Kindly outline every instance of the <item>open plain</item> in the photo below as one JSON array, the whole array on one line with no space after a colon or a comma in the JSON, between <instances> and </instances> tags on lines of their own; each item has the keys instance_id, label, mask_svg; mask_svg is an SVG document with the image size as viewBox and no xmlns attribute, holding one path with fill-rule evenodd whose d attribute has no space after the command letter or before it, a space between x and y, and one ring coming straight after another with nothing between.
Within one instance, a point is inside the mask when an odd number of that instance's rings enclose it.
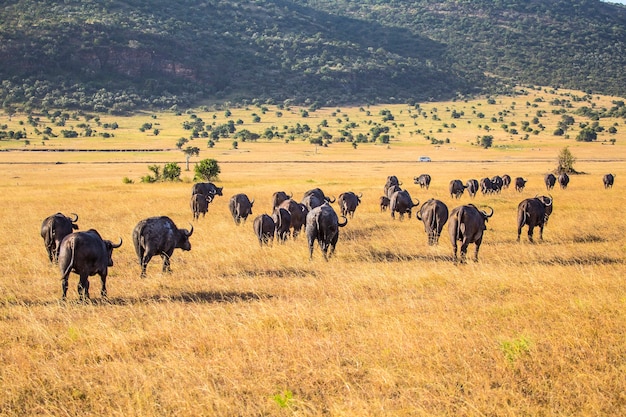
<instances>
[{"instance_id":1,"label":"open plain","mask_svg":"<svg viewBox=\"0 0 626 417\"><path fill-rule=\"evenodd\" d=\"M259 123L248 122L259 108L233 109L230 118L245 121L237 127L263 132L267 127L308 123L315 130L323 119L335 139L349 118L366 134L368 118L380 121L380 110L389 108L396 118L390 125L389 144L337 142L318 147L297 137L233 143L223 138L209 149L202 138L200 156L191 158L192 171L184 171L184 156L173 144L187 134L180 126L189 114L138 115L126 118L102 115L120 125L113 138L37 139L24 115L0 116L0 124L27 131L30 143L0 140L0 213L0 415L135 416L178 415L201 416L320 415L339 416L492 415L624 415L626 411L626 180L626 129L624 119L600 119L601 125L618 127L615 134L601 132L595 142L574 141L579 124L593 121L577 115L569 138L551 135L563 115L551 111L555 97L573 104L568 113L583 105L610 107L612 98L593 96L582 103L560 93L535 90L524 96L499 98L493 105L481 100L423 104L417 118L415 107L395 105L364 109L319 109L302 119L302 112L271 108ZM241 192L254 199L253 216L270 212L271 193L283 189L299 200L305 191L318 186L334 197L347 190L363 194L363 201L340 235L335 256L325 262L317 245L310 261L305 236L261 248L252 232L252 219L237 227L228 213L228 197ZM469 203L493 208L477 263L454 264L446 226L438 246L429 246L423 225L413 217L402 221L380 211L378 202L387 175L397 175L414 199L439 198L451 208ZM76 274L71 275L67 302L62 302L59 268L48 261L40 233L42 219L58 211L78 214L80 230L95 228L107 239L125 242L113 252L114 266L109 269L108 299L99 297L99 277L91 277L91 302L78 302ZM168 215L182 228L193 222L189 203L194 161L215 157L222 169L216 184L224 187L224 195L211 203L207 216L193 223L192 250L173 252L171 273L162 273L158 256L148 265L147 277L142 279L130 235L137 221L155 215ZM555 168L559 151L567 145L577 159L569 188L550 190L555 206L541 242L529 243L524 229L520 243L516 241L517 204L523 199L547 193L542 176ZM451 199L447 182L507 174L529 179L521 194L510 187L499 194ZM180 182L141 183L149 165L176 161L183 169ZM530 121L540 109L545 130L529 136L510 132L511 122ZM205 120L226 121L223 109L193 112ZM161 130L157 136L138 132L139 125L157 119ZM430 189L419 189L412 177L428 172L433 179ZM483 135L493 135L493 146L485 150L474 142ZM602 175L617 174L613 189L602 187ZM417 163L421 155L429 155L433 162ZM465 114L452 120L449 115L454 109Z\"/></svg>"}]
</instances>

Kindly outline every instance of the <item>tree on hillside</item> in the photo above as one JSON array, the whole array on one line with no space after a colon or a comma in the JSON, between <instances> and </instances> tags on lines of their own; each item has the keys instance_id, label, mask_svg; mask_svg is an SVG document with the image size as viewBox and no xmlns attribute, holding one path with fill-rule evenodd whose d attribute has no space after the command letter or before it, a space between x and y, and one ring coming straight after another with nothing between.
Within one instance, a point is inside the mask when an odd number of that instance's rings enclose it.
<instances>
[{"instance_id":1,"label":"tree on hillside","mask_svg":"<svg viewBox=\"0 0 626 417\"><path fill-rule=\"evenodd\" d=\"M212 181L217 179L220 172L221 172L218 164L215 159L204 159L195 165L195 175L194 180L207 181Z\"/></svg>"},{"instance_id":2,"label":"tree on hillside","mask_svg":"<svg viewBox=\"0 0 626 417\"><path fill-rule=\"evenodd\" d=\"M183 152L184 152L186 160L186 171L189 171L189 161L192 156L199 156L200 148L196 147L189 146L185 148Z\"/></svg>"},{"instance_id":3,"label":"tree on hillside","mask_svg":"<svg viewBox=\"0 0 626 417\"><path fill-rule=\"evenodd\" d=\"M561 173L578 173L574 168L574 164L576 161L576 159L571 152L567 146L561 150L558 156L558 165L556 169L556 173L560 174Z\"/></svg>"}]
</instances>

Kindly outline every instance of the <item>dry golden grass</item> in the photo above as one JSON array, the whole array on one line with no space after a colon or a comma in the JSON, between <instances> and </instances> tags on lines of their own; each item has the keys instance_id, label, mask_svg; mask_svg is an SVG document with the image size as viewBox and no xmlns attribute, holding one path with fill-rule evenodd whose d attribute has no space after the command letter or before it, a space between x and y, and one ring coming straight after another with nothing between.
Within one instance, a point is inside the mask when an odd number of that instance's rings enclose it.
<instances>
[{"instance_id":1,"label":"dry golden grass","mask_svg":"<svg viewBox=\"0 0 626 417\"><path fill-rule=\"evenodd\" d=\"M147 173L146 155L118 154L57 155L0 151L1 194L0 241L4 253L0 262L0 415L187 415L191 416L238 415L623 415L626 411L626 248L624 136L622 132L615 147L553 139L533 161L532 140L527 150L481 150L461 144L452 149L399 143L388 148L363 145L355 151L340 143L314 152L308 144L247 144L238 152L218 148L213 155L223 164L219 183L226 193L211 204L207 217L194 223L191 252L174 252L171 274L161 274L160 258L150 262L147 278L141 279L130 231L141 218L167 214L182 228L191 221L189 172L182 183L122 184L122 177L137 178ZM477 264L453 265L447 232L436 247L428 246L423 227L416 219L394 221L377 207L386 175L397 174L415 199L439 198L451 207L470 202L469 196L453 201L447 193L448 180L507 174L530 179L522 195L510 189L497 196L478 196L473 202L494 207ZM269 211L272 191L285 190L299 199L305 190L318 186L333 196L348 190L364 193L363 203L341 233L335 257L325 263L317 246L310 262L304 238L261 248L253 235L251 221L237 228L227 211L228 196L243 191L255 200L254 215ZM93 304L77 302L77 275L71 276L67 303L60 302L61 288L58 268L49 264L39 232L42 219L56 211L78 213L80 229L97 228L106 239L125 241L115 253L108 280L109 300L100 300L98 277L91 277ZM541 243L516 242L516 207L521 199L544 193L543 174L554 167L557 152L567 144L580 159L575 168L588 174L573 177L568 190L553 189L554 211ZM412 177L428 171L434 180L428 192L411 183ZM617 173L615 189L603 190L600 177L607 172ZM424 164L411 163L421 154L430 154L435 162ZM156 159L165 162L178 153L173 151ZM57 159L76 163L52 164Z\"/></svg>"}]
</instances>

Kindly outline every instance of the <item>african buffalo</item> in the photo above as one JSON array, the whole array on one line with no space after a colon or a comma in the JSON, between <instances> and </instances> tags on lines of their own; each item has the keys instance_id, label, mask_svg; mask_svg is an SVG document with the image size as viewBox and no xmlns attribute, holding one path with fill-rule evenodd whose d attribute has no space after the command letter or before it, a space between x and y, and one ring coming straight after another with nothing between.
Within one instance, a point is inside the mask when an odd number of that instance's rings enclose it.
<instances>
[{"instance_id":1,"label":"african buffalo","mask_svg":"<svg viewBox=\"0 0 626 417\"><path fill-rule=\"evenodd\" d=\"M566 189L570 180L570 179L567 173L563 172L558 176L558 182L561 188L562 189Z\"/></svg>"},{"instance_id":2,"label":"african buffalo","mask_svg":"<svg viewBox=\"0 0 626 417\"><path fill-rule=\"evenodd\" d=\"M121 247L122 241L121 237L119 244L114 244L108 240L103 240L99 233L93 229L82 232L70 233L61 242L59 254L59 266L62 277L62 298L66 299L68 284L68 279L71 271L80 276L77 290L81 300L89 299L89 277L98 274L101 279L101 297L107 297L106 281L108 272L108 267L113 266L112 253L113 249Z\"/></svg>"},{"instance_id":3,"label":"african buffalo","mask_svg":"<svg viewBox=\"0 0 626 417\"><path fill-rule=\"evenodd\" d=\"M416 214L416 218L424 223L425 231L428 236L428 241L429 245L437 245L443 227L448 219L448 208L442 201L435 199L429 199L424 203Z\"/></svg>"},{"instance_id":4,"label":"african buffalo","mask_svg":"<svg viewBox=\"0 0 626 417\"><path fill-rule=\"evenodd\" d=\"M521 177L517 177L515 180L515 187L516 191L521 192L523 191L527 182L527 180Z\"/></svg>"},{"instance_id":5,"label":"african buffalo","mask_svg":"<svg viewBox=\"0 0 626 417\"><path fill-rule=\"evenodd\" d=\"M189 231L177 228L173 221L169 217L163 216L159 217L153 217L142 220L136 225L132 233L135 250L141 266L141 278L145 277L147 265L153 256L160 255L163 260L163 272L170 272L170 259L175 248L179 248L185 251L189 251L192 248L188 238L193 234L193 224Z\"/></svg>"},{"instance_id":6,"label":"african buffalo","mask_svg":"<svg viewBox=\"0 0 626 417\"><path fill-rule=\"evenodd\" d=\"M294 239L297 237L300 232L306 221L306 217L309 211L303 204L297 203L294 199L290 199L281 203L278 207L286 209L289 212L291 220L292 235Z\"/></svg>"},{"instance_id":7,"label":"african buffalo","mask_svg":"<svg viewBox=\"0 0 626 417\"><path fill-rule=\"evenodd\" d=\"M428 174L422 174L418 176L420 177L414 177L414 184L419 184L421 189L422 188L426 188L428 190L429 187L431 182L431 176Z\"/></svg>"},{"instance_id":8,"label":"african buffalo","mask_svg":"<svg viewBox=\"0 0 626 417\"><path fill-rule=\"evenodd\" d=\"M505 174L501 177L503 182L502 187L503 188L508 189L511 183L511 177L507 174Z\"/></svg>"},{"instance_id":9,"label":"african buffalo","mask_svg":"<svg viewBox=\"0 0 626 417\"><path fill-rule=\"evenodd\" d=\"M272 204L272 210L274 210L284 201L288 200L292 198L293 194L289 195L283 191L279 191L274 193L273 192L271 204Z\"/></svg>"},{"instance_id":10,"label":"african buffalo","mask_svg":"<svg viewBox=\"0 0 626 417\"><path fill-rule=\"evenodd\" d=\"M492 189L494 193L500 193L503 187L504 183L502 177L501 177L497 175L491 178L492 188Z\"/></svg>"},{"instance_id":11,"label":"african buffalo","mask_svg":"<svg viewBox=\"0 0 626 417\"><path fill-rule=\"evenodd\" d=\"M610 173L603 175L603 181L604 187L605 189L612 188L614 183L615 175Z\"/></svg>"},{"instance_id":12,"label":"african buffalo","mask_svg":"<svg viewBox=\"0 0 626 417\"><path fill-rule=\"evenodd\" d=\"M379 200L379 203L381 211L382 212L386 211L389 208L390 202L389 198L385 196L381 196Z\"/></svg>"},{"instance_id":13,"label":"african buffalo","mask_svg":"<svg viewBox=\"0 0 626 417\"><path fill-rule=\"evenodd\" d=\"M197 183L192 186L192 194L199 194L210 195L214 197L216 195L223 196L223 187L218 187L210 182L205 183Z\"/></svg>"},{"instance_id":14,"label":"african buffalo","mask_svg":"<svg viewBox=\"0 0 626 417\"><path fill-rule=\"evenodd\" d=\"M44 240L45 247L50 261L56 263L58 260L60 245L63 238L79 228L76 222L78 219L78 215L72 212L74 218L67 217L61 213L57 213L48 217L42 222L40 234Z\"/></svg>"},{"instance_id":15,"label":"african buffalo","mask_svg":"<svg viewBox=\"0 0 626 417\"><path fill-rule=\"evenodd\" d=\"M387 198L391 200L391 198L395 192L402 191L402 188L398 185L391 185L391 186L387 188L387 195L386 193Z\"/></svg>"},{"instance_id":16,"label":"african buffalo","mask_svg":"<svg viewBox=\"0 0 626 417\"><path fill-rule=\"evenodd\" d=\"M261 246L264 244L268 244L272 242L274 238L275 228L275 223L273 218L266 214L262 214L254 218L253 223L253 228Z\"/></svg>"},{"instance_id":17,"label":"african buffalo","mask_svg":"<svg viewBox=\"0 0 626 417\"><path fill-rule=\"evenodd\" d=\"M456 180L451 180L449 184L449 192L451 197L459 199L462 195L466 186L464 185L463 184L461 180L455 179Z\"/></svg>"},{"instance_id":18,"label":"african buffalo","mask_svg":"<svg viewBox=\"0 0 626 417\"><path fill-rule=\"evenodd\" d=\"M396 191L390 199L390 205L391 217L395 219L395 212L399 213L401 221L403 218L405 213L408 214L408 218L411 219L412 209L414 207L419 206L419 200L415 204L410 195L405 189L401 191Z\"/></svg>"},{"instance_id":19,"label":"african buffalo","mask_svg":"<svg viewBox=\"0 0 626 417\"><path fill-rule=\"evenodd\" d=\"M191 198L190 202L192 213L194 220L198 219L201 213L203 217L203 219L208 211L208 207L211 202L213 198L211 195L198 194L194 194Z\"/></svg>"},{"instance_id":20,"label":"african buffalo","mask_svg":"<svg viewBox=\"0 0 626 417\"><path fill-rule=\"evenodd\" d=\"M545 175L544 180L547 190L552 190L554 187L556 183L556 178L554 174L550 173Z\"/></svg>"},{"instance_id":21,"label":"african buffalo","mask_svg":"<svg viewBox=\"0 0 626 417\"><path fill-rule=\"evenodd\" d=\"M252 208L254 203L254 199L250 200L246 194L240 193L231 197L229 203L229 209L234 221L237 225L241 224L242 220L245 222L248 216L252 214Z\"/></svg>"},{"instance_id":22,"label":"african buffalo","mask_svg":"<svg viewBox=\"0 0 626 417\"><path fill-rule=\"evenodd\" d=\"M305 205L309 211L316 207L321 206L324 202L333 203L336 201L336 198L327 197L320 188L316 188L306 191L304 194L301 203Z\"/></svg>"},{"instance_id":23,"label":"african buffalo","mask_svg":"<svg viewBox=\"0 0 626 417\"><path fill-rule=\"evenodd\" d=\"M272 217L275 224L275 232L278 240L283 243L288 239L289 233L291 225L291 216L288 210L284 208L278 207L274 210Z\"/></svg>"},{"instance_id":24,"label":"african buffalo","mask_svg":"<svg viewBox=\"0 0 626 417\"><path fill-rule=\"evenodd\" d=\"M389 188L395 186L399 188L402 183L401 183L395 175L390 175L392 176L388 176L384 187L384 195L388 197L389 197Z\"/></svg>"},{"instance_id":25,"label":"african buffalo","mask_svg":"<svg viewBox=\"0 0 626 417\"><path fill-rule=\"evenodd\" d=\"M486 177L481 179L480 184L481 193L484 195L489 194L495 192L495 188L494 187L493 182L490 178Z\"/></svg>"},{"instance_id":26,"label":"african buffalo","mask_svg":"<svg viewBox=\"0 0 626 417\"><path fill-rule=\"evenodd\" d=\"M346 217L342 216L345 220L343 223L339 223L338 216L327 201L324 204L315 208L308 213L306 217L306 232L310 256L312 260L314 242L317 240L324 256L327 261L334 252L339 235L339 227L344 227L348 221Z\"/></svg>"},{"instance_id":27,"label":"african buffalo","mask_svg":"<svg viewBox=\"0 0 626 417\"><path fill-rule=\"evenodd\" d=\"M543 240L543 228L547 223L553 209L553 200L551 196L536 196L538 197L525 199L519 203L518 208L517 227L518 225L517 236L517 241L519 242L522 229L524 225L528 225L528 238L530 242L533 242L533 232L535 227L539 227L540 233L540 240Z\"/></svg>"},{"instance_id":28,"label":"african buffalo","mask_svg":"<svg viewBox=\"0 0 626 417\"><path fill-rule=\"evenodd\" d=\"M464 187L467 188L468 193L471 198L474 198L479 189L479 184L477 180L475 179L469 179Z\"/></svg>"},{"instance_id":29,"label":"african buffalo","mask_svg":"<svg viewBox=\"0 0 626 417\"><path fill-rule=\"evenodd\" d=\"M476 246L474 260L478 262L478 254L481 243L482 243L483 233L486 228L486 223L493 214L493 208L488 215L485 211L477 209L474 205L470 204L454 208L450 214L448 224L448 229L450 238L453 248L453 257L455 262L457 262L457 240L462 242L460 250L461 258L461 262L465 262L468 245L473 242Z\"/></svg>"},{"instance_id":30,"label":"african buffalo","mask_svg":"<svg viewBox=\"0 0 626 417\"><path fill-rule=\"evenodd\" d=\"M339 195L338 200L339 208L340 206L341 215L345 216L349 215L352 219L357 206L361 203L362 193L357 196L354 192L344 192Z\"/></svg>"}]
</instances>

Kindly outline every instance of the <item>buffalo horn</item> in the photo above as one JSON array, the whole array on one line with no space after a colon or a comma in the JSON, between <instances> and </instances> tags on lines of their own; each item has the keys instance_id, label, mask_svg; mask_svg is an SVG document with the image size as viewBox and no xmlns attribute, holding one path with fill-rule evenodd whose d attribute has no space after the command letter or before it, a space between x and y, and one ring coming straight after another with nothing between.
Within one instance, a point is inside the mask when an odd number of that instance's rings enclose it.
<instances>
[{"instance_id":1,"label":"buffalo horn","mask_svg":"<svg viewBox=\"0 0 626 417\"><path fill-rule=\"evenodd\" d=\"M76 213L72 213L70 214L74 215L74 219L70 221L73 223L77 222L78 218L78 215Z\"/></svg>"},{"instance_id":2,"label":"buffalo horn","mask_svg":"<svg viewBox=\"0 0 626 417\"><path fill-rule=\"evenodd\" d=\"M363 193L361 193L363 192L359 193L358 197L360 200L363 196Z\"/></svg>"},{"instance_id":3,"label":"buffalo horn","mask_svg":"<svg viewBox=\"0 0 626 417\"><path fill-rule=\"evenodd\" d=\"M120 238L119 244L115 244L111 243L112 248L119 248L122 244L123 241L121 237Z\"/></svg>"},{"instance_id":4,"label":"buffalo horn","mask_svg":"<svg viewBox=\"0 0 626 417\"><path fill-rule=\"evenodd\" d=\"M413 205L413 207L415 207L419 206L420 202L418 198L417 203L412 203Z\"/></svg>"},{"instance_id":5,"label":"buffalo horn","mask_svg":"<svg viewBox=\"0 0 626 417\"><path fill-rule=\"evenodd\" d=\"M550 195L547 197L549 201L550 202L546 203L545 202L546 206L548 206L552 205L553 199L554 198Z\"/></svg>"},{"instance_id":6,"label":"buffalo horn","mask_svg":"<svg viewBox=\"0 0 626 417\"><path fill-rule=\"evenodd\" d=\"M207 195L206 198L207 202L210 203L212 202L213 198L213 196L211 195Z\"/></svg>"},{"instance_id":7,"label":"buffalo horn","mask_svg":"<svg viewBox=\"0 0 626 417\"><path fill-rule=\"evenodd\" d=\"M336 197L334 196L331 198L329 198L328 202L331 203L335 203L336 199Z\"/></svg>"},{"instance_id":8,"label":"buffalo horn","mask_svg":"<svg viewBox=\"0 0 626 417\"><path fill-rule=\"evenodd\" d=\"M190 223L190 229L188 233L187 232L187 237L189 237L193 234L194 228L193 229L193 224Z\"/></svg>"},{"instance_id":9,"label":"buffalo horn","mask_svg":"<svg viewBox=\"0 0 626 417\"><path fill-rule=\"evenodd\" d=\"M494 212L493 208L492 208L488 206L485 208L487 208L491 210L490 214L487 214L486 211L483 211L483 212L487 218L490 218L494 213Z\"/></svg>"},{"instance_id":10,"label":"buffalo horn","mask_svg":"<svg viewBox=\"0 0 626 417\"><path fill-rule=\"evenodd\" d=\"M343 216L339 216L342 217L345 221L342 223L338 222L338 226L340 227L344 227L347 223L348 221L347 217L342 215Z\"/></svg>"}]
</instances>

